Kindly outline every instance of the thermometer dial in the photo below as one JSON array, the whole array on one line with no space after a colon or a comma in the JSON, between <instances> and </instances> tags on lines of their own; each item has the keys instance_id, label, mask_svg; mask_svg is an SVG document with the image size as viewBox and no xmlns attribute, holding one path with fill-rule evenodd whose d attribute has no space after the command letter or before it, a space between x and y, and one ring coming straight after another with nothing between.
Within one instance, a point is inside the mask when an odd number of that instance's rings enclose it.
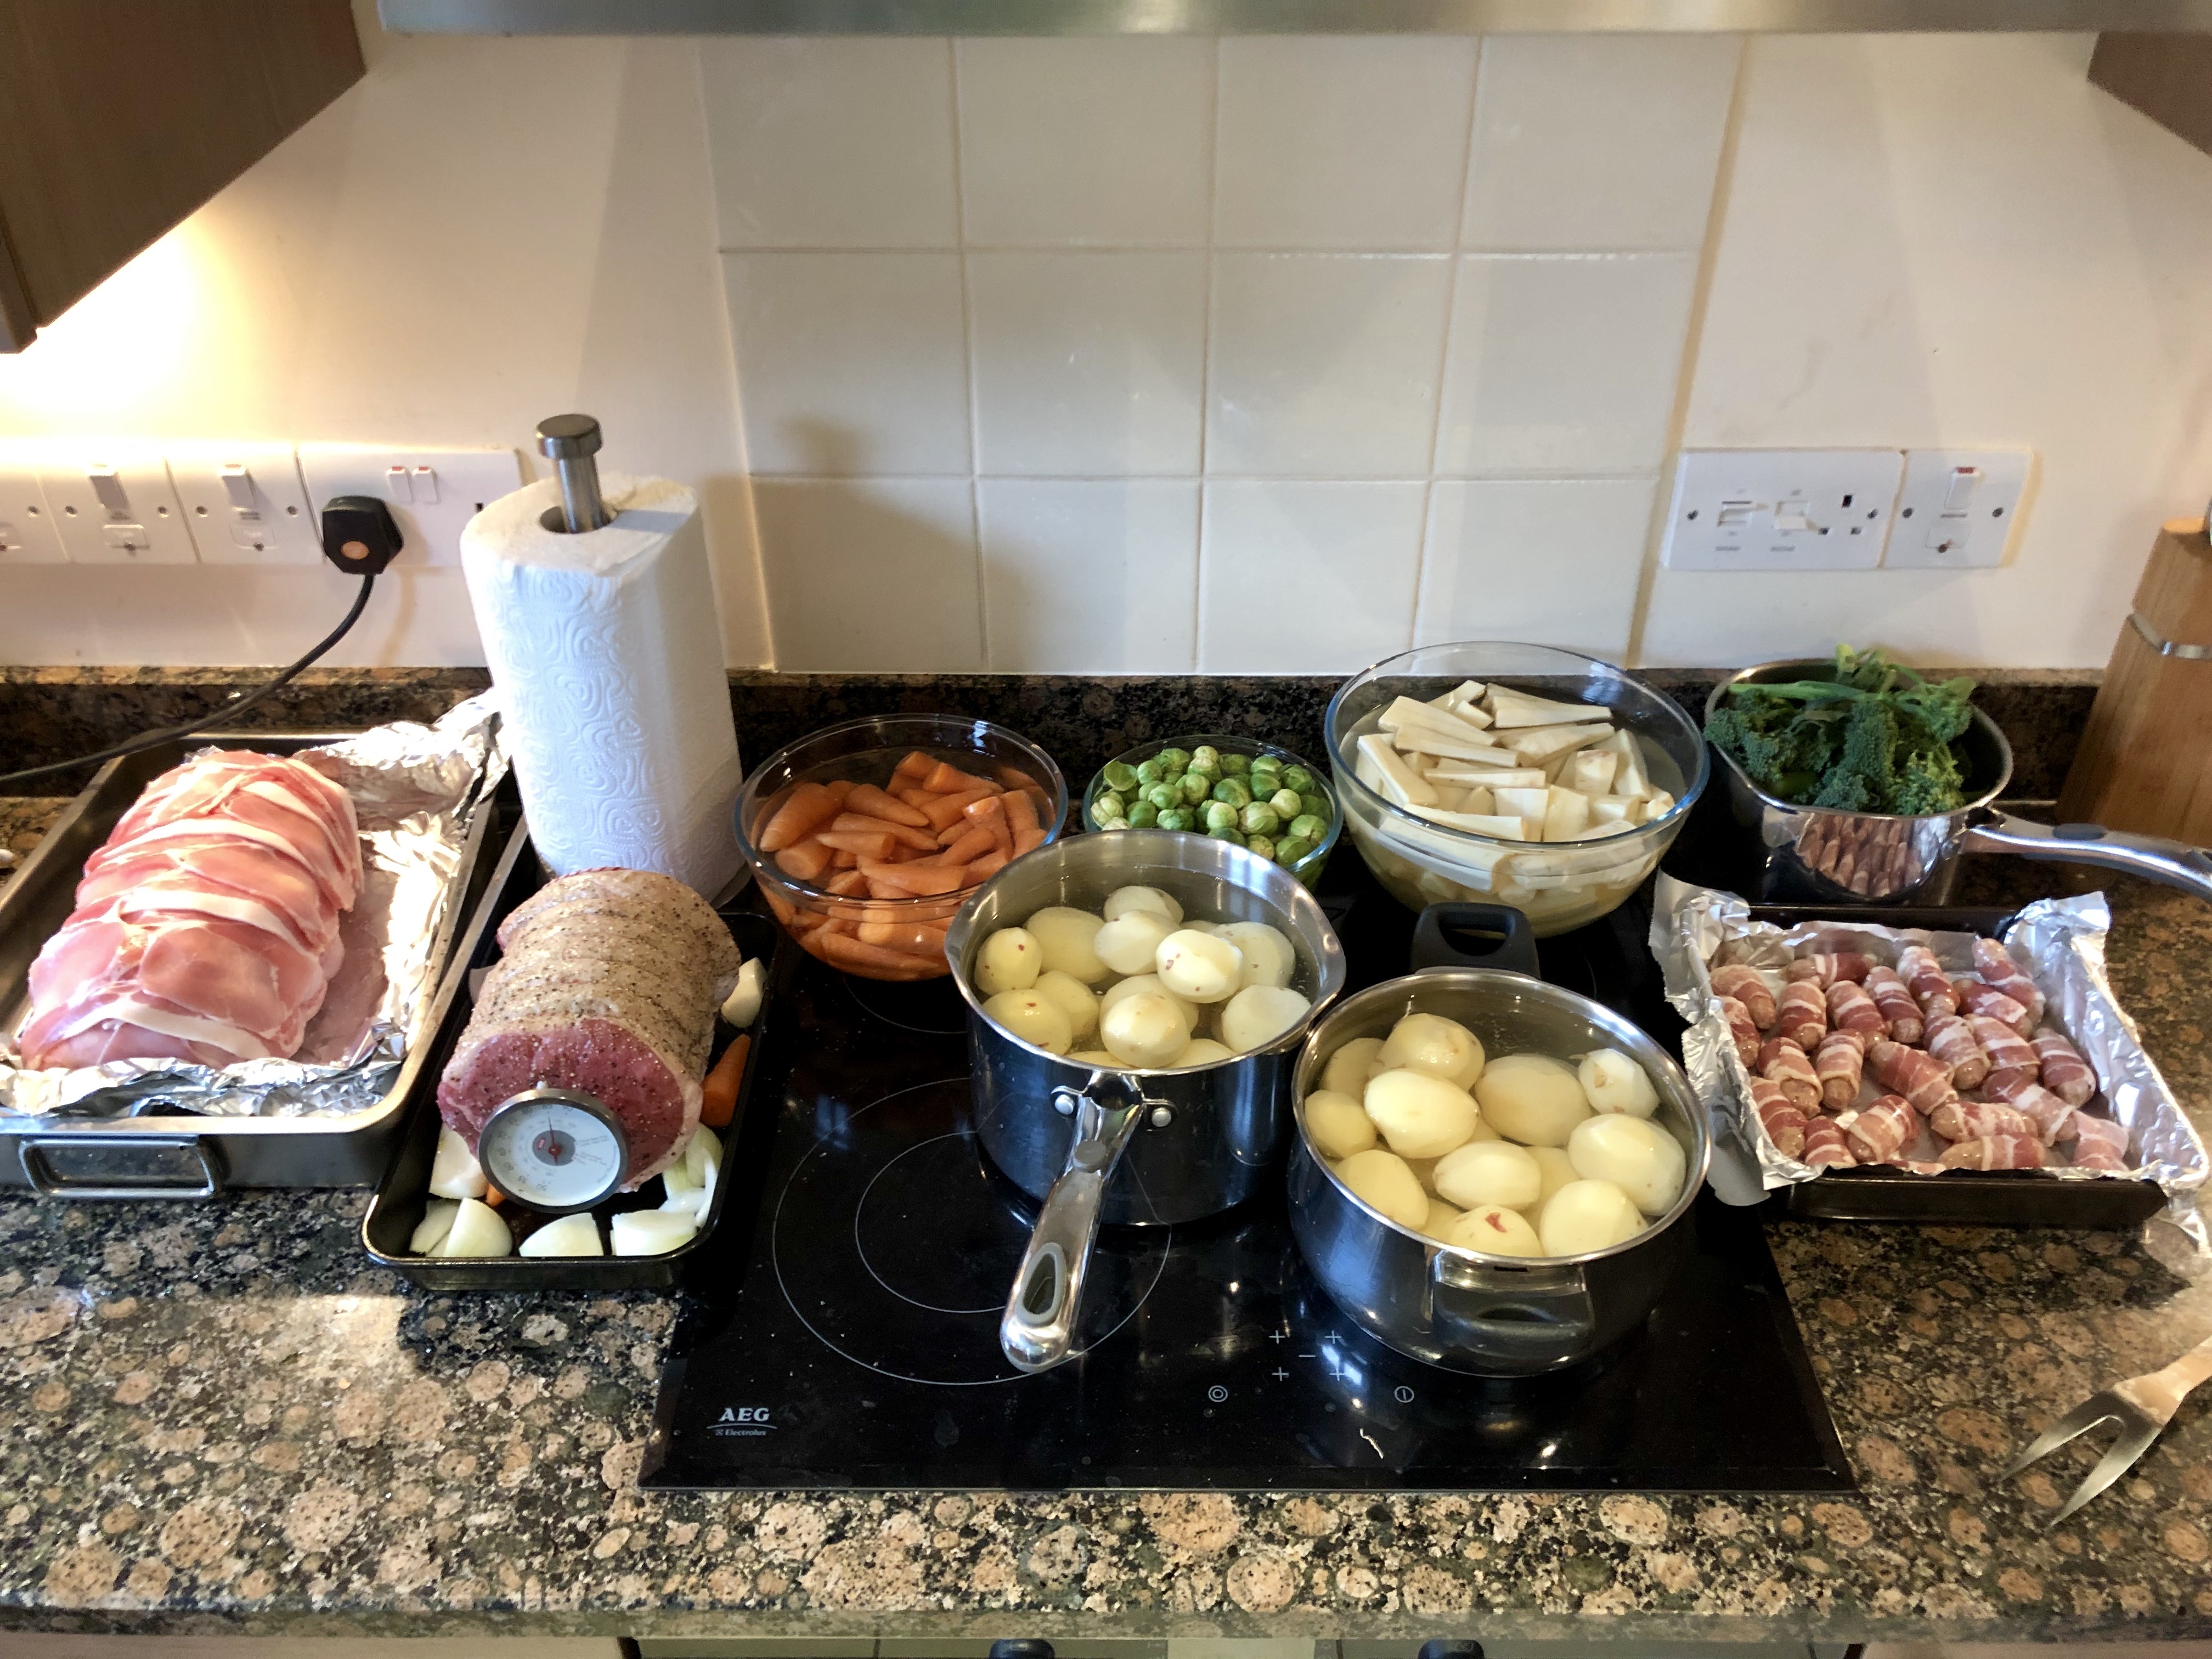
<instances>
[{"instance_id":1,"label":"thermometer dial","mask_svg":"<svg viewBox=\"0 0 2212 1659\"><path fill-rule=\"evenodd\" d=\"M586 1212L618 1189L629 1168L627 1139L619 1120L594 1097L575 1091L541 1087L516 1095L501 1105L488 1120L479 1137L478 1160L491 1184L534 1210L554 1215Z\"/></svg>"}]
</instances>

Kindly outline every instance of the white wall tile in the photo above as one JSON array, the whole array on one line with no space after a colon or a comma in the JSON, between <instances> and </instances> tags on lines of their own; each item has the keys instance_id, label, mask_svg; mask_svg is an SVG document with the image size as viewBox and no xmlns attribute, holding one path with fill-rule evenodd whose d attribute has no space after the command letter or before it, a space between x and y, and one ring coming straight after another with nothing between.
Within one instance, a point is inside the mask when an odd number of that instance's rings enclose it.
<instances>
[{"instance_id":1,"label":"white wall tile","mask_svg":"<svg viewBox=\"0 0 2212 1659\"><path fill-rule=\"evenodd\" d=\"M1199 663L1200 672L1222 673L1350 672L1409 646L1427 487L1420 483L1221 481L1206 484L1201 562Z\"/></svg>"},{"instance_id":2,"label":"white wall tile","mask_svg":"<svg viewBox=\"0 0 2212 1659\"><path fill-rule=\"evenodd\" d=\"M977 486L990 669L1011 672L1187 673L1194 667L1200 487L1193 479L1048 480L985 478Z\"/></svg>"},{"instance_id":3,"label":"white wall tile","mask_svg":"<svg viewBox=\"0 0 2212 1659\"><path fill-rule=\"evenodd\" d=\"M1466 246L1498 249L1690 249L1703 241L1741 45L1735 35L1517 35L1492 36L1483 44L1463 233Z\"/></svg>"},{"instance_id":4,"label":"white wall tile","mask_svg":"<svg viewBox=\"0 0 2212 1659\"><path fill-rule=\"evenodd\" d=\"M1462 259L1455 292L1437 451L1439 474L1644 471L1656 468L1662 458L1681 367L1695 278L1695 255L1468 257Z\"/></svg>"},{"instance_id":5,"label":"white wall tile","mask_svg":"<svg viewBox=\"0 0 2212 1659\"><path fill-rule=\"evenodd\" d=\"M792 671L976 672L984 668L979 577L970 483L964 479L759 480L753 488L778 667Z\"/></svg>"},{"instance_id":6,"label":"white wall tile","mask_svg":"<svg viewBox=\"0 0 2212 1659\"><path fill-rule=\"evenodd\" d=\"M1069 38L1046 40L964 40L956 43L965 234L973 246L1200 244L1206 237L1213 84L1213 42L1200 39Z\"/></svg>"},{"instance_id":7,"label":"white wall tile","mask_svg":"<svg viewBox=\"0 0 2212 1659\"><path fill-rule=\"evenodd\" d=\"M1628 641L1656 483L1648 479L1440 480L1432 486L1414 641L1418 645L1468 640L1514 640L1554 645L1619 661Z\"/></svg>"},{"instance_id":8,"label":"white wall tile","mask_svg":"<svg viewBox=\"0 0 2212 1659\"><path fill-rule=\"evenodd\" d=\"M755 474L965 473L971 465L959 257L954 254L757 252L723 256L748 464Z\"/></svg>"},{"instance_id":9,"label":"white wall tile","mask_svg":"<svg viewBox=\"0 0 2212 1659\"><path fill-rule=\"evenodd\" d=\"M1002 252L972 253L968 259L979 471L995 474L1194 474L1199 466L1205 319L1205 256L1198 252Z\"/></svg>"},{"instance_id":10,"label":"white wall tile","mask_svg":"<svg viewBox=\"0 0 2212 1659\"><path fill-rule=\"evenodd\" d=\"M1214 257L1206 464L1209 473L1364 477L1421 475L1430 464L1451 261L1434 256L1219 254Z\"/></svg>"},{"instance_id":11,"label":"white wall tile","mask_svg":"<svg viewBox=\"0 0 2212 1659\"><path fill-rule=\"evenodd\" d=\"M958 241L950 47L945 40L845 39L710 40L699 45L720 247L951 247Z\"/></svg>"},{"instance_id":12,"label":"white wall tile","mask_svg":"<svg viewBox=\"0 0 2212 1659\"><path fill-rule=\"evenodd\" d=\"M1221 41L1214 234L1221 245L1304 247L1443 248L1452 245L1458 222L1476 53L1471 37L1237 37Z\"/></svg>"}]
</instances>

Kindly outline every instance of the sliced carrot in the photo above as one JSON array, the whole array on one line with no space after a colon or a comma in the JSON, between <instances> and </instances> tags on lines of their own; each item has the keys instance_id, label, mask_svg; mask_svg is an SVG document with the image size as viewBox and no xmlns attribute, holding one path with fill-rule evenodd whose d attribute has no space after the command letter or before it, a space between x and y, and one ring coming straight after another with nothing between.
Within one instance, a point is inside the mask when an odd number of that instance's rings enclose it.
<instances>
[{"instance_id":1,"label":"sliced carrot","mask_svg":"<svg viewBox=\"0 0 2212 1659\"><path fill-rule=\"evenodd\" d=\"M1012 853L1018 856L1043 844L1045 837L1038 818L1034 800L1025 790L1016 789L1001 798L1012 835Z\"/></svg>"},{"instance_id":2,"label":"sliced carrot","mask_svg":"<svg viewBox=\"0 0 2212 1659\"><path fill-rule=\"evenodd\" d=\"M855 832L825 830L817 832L815 838L823 845L843 852L878 860L887 859L897 842L888 831Z\"/></svg>"},{"instance_id":3,"label":"sliced carrot","mask_svg":"<svg viewBox=\"0 0 2212 1659\"><path fill-rule=\"evenodd\" d=\"M843 805L847 812L863 813L890 822L919 828L927 824L927 819L916 809L873 785L856 785L847 797Z\"/></svg>"},{"instance_id":4,"label":"sliced carrot","mask_svg":"<svg viewBox=\"0 0 2212 1659\"><path fill-rule=\"evenodd\" d=\"M995 769L995 775L1000 783L1009 791L1035 792L1037 787L1035 779L1030 775L1018 768L1005 766Z\"/></svg>"},{"instance_id":5,"label":"sliced carrot","mask_svg":"<svg viewBox=\"0 0 2212 1659\"><path fill-rule=\"evenodd\" d=\"M894 769L894 778L918 784L939 763L933 757L917 750L902 758Z\"/></svg>"},{"instance_id":6,"label":"sliced carrot","mask_svg":"<svg viewBox=\"0 0 2212 1659\"><path fill-rule=\"evenodd\" d=\"M837 871L853 870L858 866L860 855L848 849L836 849L833 854L830 869Z\"/></svg>"},{"instance_id":7,"label":"sliced carrot","mask_svg":"<svg viewBox=\"0 0 2212 1659\"><path fill-rule=\"evenodd\" d=\"M840 778L828 781L823 786L832 794L842 807L856 785L853 780Z\"/></svg>"},{"instance_id":8,"label":"sliced carrot","mask_svg":"<svg viewBox=\"0 0 2212 1659\"><path fill-rule=\"evenodd\" d=\"M990 851L997 845L997 841L988 828L980 824L963 823L957 838L950 842L935 859L925 861L938 862L951 866L963 866Z\"/></svg>"},{"instance_id":9,"label":"sliced carrot","mask_svg":"<svg viewBox=\"0 0 2212 1659\"><path fill-rule=\"evenodd\" d=\"M810 838L787 847L775 854L775 860L779 869L793 878L804 882L812 882L830 866L835 851L814 838Z\"/></svg>"},{"instance_id":10,"label":"sliced carrot","mask_svg":"<svg viewBox=\"0 0 2212 1659\"><path fill-rule=\"evenodd\" d=\"M915 783L896 784L889 793L899 802L920 811L924 811L938 799L933 793Z\"/></svg>"},{"instance_id":11,"label":"sliced carrot","mask_svg":"<svg viewBox=\"0 0 2212 1659\"><path fill-rule=\"evenodd\" d=\"M926 923L863 921L856 930L856 937L863 943L921 955L943 950L945 939L945 928Z\"/></svg>"},{"instance_id":12,"label":"sliced carrot","mask_svg":"<svg viewBox=\"0 0 2212 1659\"><path fill-rule=\"evenodd\" d=\"M854 896L864 892L867 887L867 878L857 867L837 872L825 885L827 891L838 896Z\"/></svg>"},{"instance_id":13,"label":"sliced carrot","mask_svg":"<svg viewBox=\"0 0 2212 1659\"><path fill-rule=\"evenodd\" d=\"M881 969L906 972L916 963L915 957L883 947L867 944L846 934L817 935L809 944L818 944L820 955L836 965L870 969Z\"/></svg>"},{"instance_id":14,"label":"sliced carrot","mask_svg":"<svg viewBox=\"0 0 2212 1659\"><path fill-rule=\"evenodd\" d=\"M935 896L955 891L963 884L963 872L921 862L898 865L875 863L864 860L860 867L869 876L872 888L885 884L910 894Z\"/></svg>"},{"instance_id":15,"label":"sliced carrot","mask_svg":"<svg viewBox=\"0 0 2212 1659\"><path fill-rule=\"evenodd\" d=\"M973 790L935 796L919 805L934 828L940 830L955 822L968 807L977 800L994 797L997 793L990 785L981 785Z\"/></svg>"},{"instance_id":16,"label":"sliced carrot","mask_svg":"<svg viewBox=\"0 0 2212 1659\"><path fill-rule=\"evenodd\" d=\"M839 797L823 784L809 782L799 785L758 832L757 843L763 852L775 853L793 845L834 817L839 807Z\"/></svg>"},{"instance_id":17,"label":"sliced carrot","mask_svg":"<svg viewBox=\"0 0 2212 1659\"><path fill-rule=\"evenodd\" d=\"M503 1202L506 1195L495 1186L487 1183L487 1188L483 1201L487 1205L495 1208Z\"/></svg>"},{"instance_id":18,"label":"sliced carrot","mask_svg":"<svg viewBox=\"0 0 2212 1659\"><path fill-rule=\"evenodd\" d=\"M701 1125L717 1129L726 1127L732 1120L751 1038L749 1034L740 1033L732 1040L704 1079L702 1088Z\"/></svg>"},{"instance_id":19,"label":"sliced carrot","mask_svg":"<svg viewBox=\"0 0 2212 1659\"><path fill-rule=\"evenodd\" d=\"M837 833L886 835L902 845L925 853L936 853L940 843L927 827L917 828L906 823L854 811L841 812L829 828ZM927 819L918 811L911 815L926 826Z\"/></svg>"},{"instance_id":20,"label":"sliced carrot","mask_svg":"<svg viewBox=\"0 0 2212 1659\"><path fill-rule=\"evenodd\" d=\"M962 793L980 787L996 791L998 786L990 781L963 771L946 762L939 761L928 775L921 780L923 786L939 793Z\"/></svg>"},{"instance_id":21,"label":"sliced carrot","mask_svg":"<svg viewBox=\"0 0 2212 1659\"><path fill-rule=\"evenodd\" d=\"M1003 868L1009 860L1005 854L995 851L973 861L968 866L963 884L971 886L981 883Z\"/></svg>"},{"instance_id":22,"label":"sliced carrot","mask_svg":"<svg viewBox=\"0 0 2212 1659\"><path fill-rule=\"evenodd\" d=\"M995 794L970 804L963 814L969 821L990 831L999 850L1010 855L1013 849L1012 836L1006 810L1004 796Z\"/></svg>"}]
</instances>

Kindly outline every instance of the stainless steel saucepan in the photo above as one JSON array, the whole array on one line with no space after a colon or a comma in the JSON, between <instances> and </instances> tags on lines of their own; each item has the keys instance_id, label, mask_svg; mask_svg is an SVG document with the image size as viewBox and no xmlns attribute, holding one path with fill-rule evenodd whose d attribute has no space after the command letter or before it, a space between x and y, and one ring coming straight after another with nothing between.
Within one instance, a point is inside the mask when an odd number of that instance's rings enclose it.
<instances>
[{"instance_id":1,"label":"stainless steel saucepan","mask_svg":"<svg viewBox=\"0 0 2212 1659\"><path fill-rule=\"evenodd\" d=\"M1176 1224L1217 1213L1246 1200L1276 1174L1288 1137L1290 1074L1303 1036L1342 990L1346 974L1343 951L1320 908L1297 879L1276 865L1227 842L1182 833L1130 830L1055 842L1016 860L969 897L948 929L947 957L969 1012L969 1046L979 1139L997 1166L1024 1191L1044 1200L1000 1324L1003 1351L1023 1370L1044 1370L1069 1357L1089 1254L1098 1224ZM972 969L986 938L1049 905L1097 909L1115 889L1139 883L1167 891L1192 919L1267 922L1291 939L1298 961L1291 983L1311 1000L1307 1016L1269 1046L1210 1066L1169 1072L1079 1065L1012 1037L984 1016Z\"/></svg>"},{"instance_id":2,"label":"stainless steel saucepan","mask_svg":"<svg viewBox=\"0 0 2212 1659\"><path fill-rule=\"evenodd\" d=\"M1763 858L1760 899L1842 902L1942 904L1948 902L1960 855L1967 853L2012 853L2029 859L2085 864L2144 878L2212 900L2212 853L2185 843L2081 823L2047 825L2003 811L1993 805L2011 779L2014 758L2008 741L1995 722L1978 708L1964 739L1966 804L1952 813L1915 816L1846 811L1784 802L1760 790L1730 755L1712 744L1727 779L1735 822L1757 836ZM1729 701L1734 684L1832 678L1832 663L1815 659L1764 664L1741 672L1716 687L1707 701L1708 715Z\"/></svg>"}]
</instances>

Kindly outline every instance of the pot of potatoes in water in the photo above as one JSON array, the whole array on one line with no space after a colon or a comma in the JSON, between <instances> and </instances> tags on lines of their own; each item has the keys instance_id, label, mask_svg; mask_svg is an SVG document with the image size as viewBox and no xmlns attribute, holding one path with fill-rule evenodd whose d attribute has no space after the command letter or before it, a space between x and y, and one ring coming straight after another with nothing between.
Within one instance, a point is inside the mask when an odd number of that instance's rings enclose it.
<instances>
[{"instance_id":1,"label":"pot of potatoes in water","mask_svg":"<svg viewBox=\"0 0 2212 1659\"><path fill-rule=\"evenodd\" d=\"M1352 997L1308 1036L1293 1081L1300 1137L1289 1174L1292 1229L1306 1261L1340 1310L1381 1342L1431 1364L1481 1375L1527 1376L1565 1368L1593 1357L1641 1324L1685 1252L1684 1216L1703 1180L1710 1152L1703 1113L1678 1066L1644 1031L1604 1006L1522 974L1492 969L1430 969Z\"/></svg>"}]
</instances>

